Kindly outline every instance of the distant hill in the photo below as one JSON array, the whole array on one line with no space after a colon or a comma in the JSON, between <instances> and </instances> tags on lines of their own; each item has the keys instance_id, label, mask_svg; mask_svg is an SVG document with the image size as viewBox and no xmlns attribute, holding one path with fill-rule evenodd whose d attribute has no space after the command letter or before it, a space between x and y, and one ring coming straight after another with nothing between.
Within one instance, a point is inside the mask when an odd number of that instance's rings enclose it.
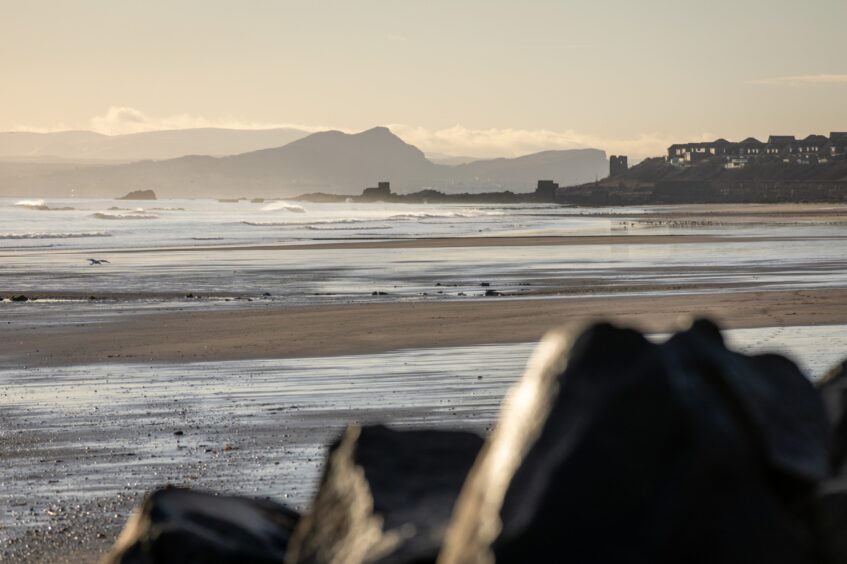
<instances>
[{"instance_id":1,"label":"distant hill","mask_svg":"<svg viewBox=\"0 0 847 564\"><path fill-rule=\"evenodd\" d=\"M605 177L609 174L605 152L594 149L576 149L547 151L509 159L505 158L477 161L456 166L453 173L457 178L474 178L479 184L490 188L507 189L525 185L529 182L533 187L537 179L548 179L556 181L563 186Z\"/></svg>"},{"instance_id":2,"label":"distant hill","mask_svg":"<svg viewBox=\"0 0 847 564\"><path fill-rule=\"evenodd\" d=\"M778 158L754 160L741 169L726 169L721 158L709 159L691 166L679 167L671 165L662 158L645 159L625 173L593 183L570 187L559 191L559 201L576 204L605 205L692 203L706 203L843 202L847 201L847 160L843 159L823 164L809 164L787 163Z\"/></svg>"},{"instance_id":3,"label":"distant hill","mask_svg":"<svg viewBox=\"0 0 847 564\"><path fill-rule=\"evenodd\" d=\"M226 157L188 156L174 159L105 166L49 167L42 173L35 164L22 173L20 165L0 165L0 193L11 195L47 196L68 195L73 188L77 196L116 196L136 189L153 189L161 197L230 197L237 196L288 197L308 192L329 192L343 194L355 194L381 180L389 180L397 193L429 188L441 189L447 192L474 192L509 189L517 191L533 190L538 179L552 179L564 185L581 183L604 176L608 169L605 153L599 150L550 151L513 159L492 159L454 166L434 164L417 148L403 141L383 126L355 134L332 131L316 133L276 148L253 151Z\"/></svg>"},{"instance_id":4,"label":"distant hill","mask_svg":"<svg viewBox=\"0 0 847 564\"><path fill-rule=\"evenodd\" d=\"M23 157L42 160L130 162L134 161L170 159L188 155L202 155L221 156L237 154L272 147L278 147L307 136L308 132L296 129L285 128L261 130L245 130L209 128L180 129L111 136L87 131L68 131L49 133L11 132L0 132L0 159L7 160Z\"/></svg>"}]
</instances>

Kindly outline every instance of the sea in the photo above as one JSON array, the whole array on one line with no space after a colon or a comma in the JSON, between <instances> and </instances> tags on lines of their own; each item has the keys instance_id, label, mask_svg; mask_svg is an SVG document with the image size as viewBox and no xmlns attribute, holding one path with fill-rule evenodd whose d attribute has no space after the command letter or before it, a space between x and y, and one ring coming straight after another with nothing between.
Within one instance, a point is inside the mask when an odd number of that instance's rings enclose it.
<instances>
[{"instance_id":1,"label":"sea","mask_svg":"<svg viewBox=\"0 0 847 564\"><path fill-rule=\"evenodd\" d=\"M531 289L591 284L596 292L643 293L660 283L666 291L763 288L780 289L843 285L847 280L843 239L847 233L847 224L721 224L642 221L646 217L676 208L581 208L550 205L422 205L371 203L318 204L287 201L220 201L211 199L136 201L101 199L0 199L0 293L30 288L65 299L100 294L133 297L138 305L166 305L187 294L208 298L194 306L210 305L211 301L254 298L300 304L369 301L375 291L399 300L463 299L480 295L482 283L496 282L497 290L532 295ZM695 243L497 247L485 246L386 249L316 248L279 252L279 247L317 243L453 237L586 236L596 235L716 235L738 239L717 245L712 242ZM91 258L109 263L89 265Z\"/></svg>"},{"instance_id":2,"label":"sea","mask_svg":"<svg viewBox=\"0 0 847 564\"><path fill-rule=\"evenodd\" d=\"M482 299L490 288L508 294L504 299L571 299L587 295L647 295L847 287L847 221L656 221L662 214L678 217L685 207L586 208L539 205L322 204L287 201L53 199L0 198L0 324L50 327L174 309ZM0 542L41 530L74 536L86 518L120 524L145 492L167 484L273 498L305 511L319 479L326 446L348 423L387 423L395 427L458 428L486 433L495 422L504 393L521 375L534 343L399 350L376 354L307 358L174 363L114 363L34 368L0 357L0 440L7 444L0 484ZM726 331L729 345L744 352L777 351L791 356L813 380L847 354L847 325L788 326ZM614 243L508 246L342 247L334 243L431 238L616 236ZM679 235L660 244L625 238L636 235ZM11 295L28 293L40 297L36 302L11 303Z\"/></svg>"}]
</instances>

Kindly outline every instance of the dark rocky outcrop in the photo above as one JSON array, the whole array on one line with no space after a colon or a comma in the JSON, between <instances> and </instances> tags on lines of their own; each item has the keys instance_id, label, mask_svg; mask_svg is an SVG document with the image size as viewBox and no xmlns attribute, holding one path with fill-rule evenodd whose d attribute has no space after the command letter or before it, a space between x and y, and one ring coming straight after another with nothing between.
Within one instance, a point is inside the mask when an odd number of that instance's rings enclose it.
<instances>
[{"instance_id":1,"label":"dark rocky outcrop","mask_svg":"<svg viewBox=\"0 0 847 564\"><path fill-rule=\"evenodd\" d=\"M847 458L847 358L829 371L819 383L818 385L828 416L833 428L833 440L831 448L831 470L834 476L840 474Z\"/></svg>"},{"instance_id":2,"label":"dark rocky outcrop","mask_svg":"<svg viewBox=\"0 0 847 564\"><path fill-rule=\"evenodd\" d=\"M116 199L120 200L157 200L157 197L154 191L149 189L147 190L138 190L132 191L122 197Z\"/></svg>"},{"instance_id":3,"label":"dark rocky outcrop","mask_svg":"<svg viewBox=\"0 0 847 564\"><path fill-rule=\"evenodd\" d=\"M251 563L282 563L290 536L299 518L297 513L272 501L214 495L182 489L164 489L152 493L130 519L111 553L103 559L103 564L173 564L186 562Z\"/></svg>"},{"instance_id":4,"label":"dark rocky outcrop","mask_svg":"<svg viewBox=\"0 0 847 564\"><path fill-rule=\"evenodd\" d=\"M311 511L303 518L294 534L287 563L371 562L390 563L434 562L441 544L443 533L464 480L483 442L481 438L471 433L455 431L397 431L381 426L353 427L348 428L331 448L322 480Z\"/></svg>"},{"instance_id":5,"label":"dark rocky outcrop","mask_svg":"<svg viewBox=\"0 0 847 564\"><path fill-rule=\"evenodd\" d=\"M813 164L784 163L780 157L770 157L757 160L740 169L726 169L722 156L709 159L690 166L678 167L667 163L663 157L646 159L622 174L587 184L562 188L557 191L556 202L582 205L625 205L703 203L734 203L825 202L844 202L847 198L847 160L843 159L827 163Z\"/></svg>"},{"instance_id":6,"label":"dark rocky outcrop","mask_svg":"<svg viewBox=\"0 0 847 564\"><path fill-rule=\"evenodd\" d=\"M543 342L525 377L508 395L502 417L463 489L440 563L549 562L552 554L574 562L818 562L822 551L812 513L817 483L827 476L828 426L818 394L793 363L776 355L749 357L727 350L715 325L702 321L663 344L652 344L638 332L599 323L581 334L569 333Z\"/></svg>"},{"instance_id":7,"label":"dark rocky outcrop","mask_svg":"<svg viewBox=\"0 0 847 564\"><path fill-rule=\"evenodd\" d=\"M847 562L847 492L841 491L836 491L823 495L819 502L818 516L821 530L821 537L825 539L824 546L825 553L821 561L834 564Z\"/></svg>"},{"instance_id":8,"label":"dark rocky outcrop","mask_svg":"<svg viewBox=\"0 0 847 564\"><path fill-rule=\"evenodd\" d=\"M818 503L818 517L826 551L826 562L838 563L847 561L847 477L844 464L847 459L847 358L832 368L817 384L833 429L830 459L830 478L823 484L823 491Z\"/></svg>"}]
</instances>

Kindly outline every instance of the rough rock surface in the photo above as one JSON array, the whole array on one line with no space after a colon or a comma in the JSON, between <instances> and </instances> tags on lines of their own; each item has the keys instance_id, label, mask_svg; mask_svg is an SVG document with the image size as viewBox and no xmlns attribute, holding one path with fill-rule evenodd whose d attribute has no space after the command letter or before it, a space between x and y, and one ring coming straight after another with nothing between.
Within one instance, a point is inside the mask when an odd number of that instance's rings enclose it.
<instances>
[{"instance_id":1,"label":"rough rock surface","mask_svg":"<svg viewBox=\"0 0 847 564\"><path fill-rule=\"evenodd\" d=\"M813 517L816 485L827 476L829 426L818 394L793 363L777 355L747 356L726 350L717 327L702 320L662 344L653 344L635 331L598 323L581 334L571 332L548 338L540 346L526 374L506 399L500 421L463 488L439 561L446 564L492 562L541 562L561 559L574 562L819 562L823 551Z\"/></svg>"},{"instance_id":2,"label":"rough rock surface","mask_svg":"<svg viewBox=\"0 0 847 564\"><path fill-rule=\"evenodd\" d=\"M152 493L130 519L110 554L103 559L104 564L173 564L187 562L250 563L279 563L283 561L289 538L299 518L297 513L272 501L223 496L183 489L164 489Z\"/></svg>"},{"instance_id":3,"label":"rough rock surface","mask_svg":"<svg viewBox=\"0 0 847 564\"><path fill-rule=\"evenodd\" d=\"M847 454L847 358L829 371L818 385L826 408L827 414L833 427L833 440L831 450L831 472L836 475L841 473Z\"/></svg>"},{"instance_id":4,"label":"rough rock surface","mask_svg":"<svg viewBox=\"0 0 847 564\"><path fill-rule=\"evenodd\" d=\"M331 448L322 480L310 513L303 517L294 534L286 563L370 562L391 563L410 562L434 562L457 496L483 442L481 438L472 433L456 431L400 431L381 426L350 426Z\"/></svg>"},{"instance_id":5,"label":"rough rock surface","mask_svg":"<svg viewBox=\"0 0 847 564\"><path fill-rule=\"evenodd\" d=\"M132 191L122 197L116 199L120 200L157 200L157 197L154 191L149 189L147 190L138 190Z\"/></svg>"}]
</instances>

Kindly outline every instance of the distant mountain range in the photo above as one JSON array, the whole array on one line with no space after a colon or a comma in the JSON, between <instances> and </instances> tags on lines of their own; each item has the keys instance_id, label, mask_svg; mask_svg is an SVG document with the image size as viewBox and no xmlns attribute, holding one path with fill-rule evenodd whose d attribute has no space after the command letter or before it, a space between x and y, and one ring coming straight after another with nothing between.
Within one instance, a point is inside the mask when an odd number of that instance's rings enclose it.
<instances>
[{"instance_id":1,"label":"distant mountain range","mask_svg":"<svg viewBox=\"0 0 847 564\"><path fill-rule=\"evenodd\" d=\"M280 146L219 157L204 155L106 165L89 162L39 162L30 151L29 162L12 162L11 148L3 147L0 154L7 157L0 164L0 195L55 197L73 194L80 196L119 196L130 190L153 189L162 197L289 197L303 193L320 191L354 195L382 180L389 180L396 193L430 187L448 192L471 192L501 190L530 191L538 179L552 179L563 185L578 184L606 176L608 168L605 152L595 149L548 151L511 159L480 160L456 165L437 164L427 159L423 152L402 140L382 126L356 134L329 131L316 133L285 142ZM265 132L248 132L237 142L221 133L228 130L188 130L183 132L157 132L164 145L170 139L170 148L195 146L224 148L239 143L258 143L260 139L246 134L266 133L268 142L275 138L295 137L301 133L294 130L269 130ZM72 154L92 159L94 154L79 147L93 147L99 142L97 134L69 132L57 135L55 143L42 145L40 151L45 155L52 150L70 159ZM148 143L155 147L157 137L153 134L136 134L143 137L130 136L137 152ZM130 154L129 148L122 153L114 146L98 154ZM55 150L63 138L66 147L75 146L77 152ZM18 147L34 146L25 137ZM5 136L39 135L13 133ZM196 146L189 143L192 138L197 139Z\"/></svg>"}]
</instances>

